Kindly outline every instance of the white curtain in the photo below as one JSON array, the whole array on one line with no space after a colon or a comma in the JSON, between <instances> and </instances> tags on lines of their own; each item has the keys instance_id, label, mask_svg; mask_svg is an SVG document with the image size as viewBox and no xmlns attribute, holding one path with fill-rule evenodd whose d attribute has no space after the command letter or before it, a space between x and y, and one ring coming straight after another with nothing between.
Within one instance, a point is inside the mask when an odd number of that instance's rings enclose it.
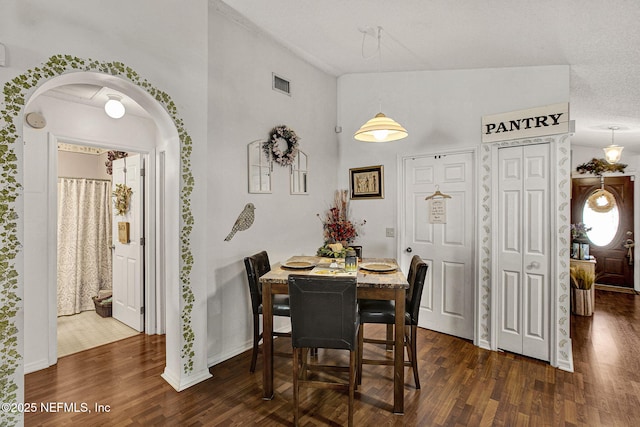
<instances>
[{"instance_id":1,"label":"white curtain","mask_svg":"<svg viewBox=\"0 0 640 427\"><path fill-rule=\"evenodd\" d=\"M99 290L112 288L111 219L111 182L103 180L59 178L58 185L58 212L57 249L58 257L57 280L57 305L58 315L68 315L94 309L93 296L97 296Z\"/></svg>"}]
</instances>

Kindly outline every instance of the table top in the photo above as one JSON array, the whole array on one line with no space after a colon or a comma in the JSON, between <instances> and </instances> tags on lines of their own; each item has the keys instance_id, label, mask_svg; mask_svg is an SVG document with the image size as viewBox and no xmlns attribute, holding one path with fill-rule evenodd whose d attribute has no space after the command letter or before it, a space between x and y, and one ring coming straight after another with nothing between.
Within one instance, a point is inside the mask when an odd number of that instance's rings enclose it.
<instances>
[{"instance_id":1,"label":"table top","mask_svg":"<svg viewBox=\"0 0 640 427\"><path fill-rule=\"evenodd\" d=\"M288 283L288 275L293 274L323 275L338 276L354 276L356 273L348 273L344 271L344 260L338 260L337 268L330 265L333 259L313 256L293 256L284 262L273 265L271 271L260 277L260 282L272 284L284 284ZM400 289L407 289L409 286L406 278L397 264L396 260L389 258L364 258L359 266L372 263L383 264L395 267L395 270L387 272L381 272L369 271L359 268L357 274L357 286L362 287ZM301 269L303 268L287 268L282 266L290 263L309 263L313 268Z\"/></svg>"}]
</instances>

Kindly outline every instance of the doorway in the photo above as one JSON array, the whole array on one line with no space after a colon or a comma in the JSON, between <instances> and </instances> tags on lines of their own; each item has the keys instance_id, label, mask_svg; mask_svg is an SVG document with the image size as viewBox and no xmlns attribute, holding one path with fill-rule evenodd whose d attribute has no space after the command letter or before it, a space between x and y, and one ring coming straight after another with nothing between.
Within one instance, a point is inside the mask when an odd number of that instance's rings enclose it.
<instances>
[{"instance_id":1,"label":"doorway","mask_svg":"<svg viewBox=\"0 0 640 427\"><path fill-rule=\"evenodd\" d=\"M141 247L141 223L144 195L139 166L147 155L110 150L97 143L91 146L66 140L57 144L57 162L58 168L57 201L57 283L53 283L57 290L57 333L58 357L74 353L132 336L144 330L142 310L144 266ZM118 242L117 228L118 219L131 225L131 241L120 245L137 253L136 257L127 257L127 264L132 268L118 269L119 264L114 262L118 254L114 247ZM114 185L121 181L134 188L125 217L116 216L113 197ZM127 309L131 309L131 301L135 306L136 315L132 320L118 311L125 302ZM121 285L128 281L123 279L135 279L135 289L123 290ZM129 169L129 180L122 179L123 169ZM124 160L111 158L125 156L129 162L122 165ZM102 301L99 305L93 301L98 296Z\"/></svg>"},{"instance_id":2,"label":"doorway","mask_svg":"<svg viewBox=\"0 0 640 427\"><path fill-rule=\"evenodd\" d=\"M572 178L572 189L571 218L572 224L584 223L588 230L587 235L589 246L589 256L594 256L596 263L596 284L611 286L623 288L634 289L634 255L635 251L634 218L634 181L631 176ZM606 193L599 192L603 189Z\"/></svg>"}]
</instances>

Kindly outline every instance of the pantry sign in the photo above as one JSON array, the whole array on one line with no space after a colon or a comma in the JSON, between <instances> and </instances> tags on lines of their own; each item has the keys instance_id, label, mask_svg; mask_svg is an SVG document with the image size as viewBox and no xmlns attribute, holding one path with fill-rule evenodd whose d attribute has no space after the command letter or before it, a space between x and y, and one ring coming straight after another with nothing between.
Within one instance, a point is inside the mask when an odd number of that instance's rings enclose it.
<instances>
[{"instance_id":1,"label":"pantry sign","mask_svg":"<svg viewBox=\"0 0 640 427\"><path fill-rule=\"evenodd\" d=\"M530 109L492 115L482 117L482 142L485 143L516 139L538 137L557 134L569 133L569 103L559 103Z\"/></svg>"}]
</instances>

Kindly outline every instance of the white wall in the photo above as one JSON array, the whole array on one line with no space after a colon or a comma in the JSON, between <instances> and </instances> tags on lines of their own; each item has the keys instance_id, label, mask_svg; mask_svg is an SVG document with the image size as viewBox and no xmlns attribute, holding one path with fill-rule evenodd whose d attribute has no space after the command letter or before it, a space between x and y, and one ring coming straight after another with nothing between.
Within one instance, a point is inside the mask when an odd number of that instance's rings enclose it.
<instances>
[{"instance_id":1,"label":"white wall","mask_svg":"<svg viewBox=\"0 0 640 427\"><path fill-rule=\"evenodd\" d=\"M209 254L206 261L208 266L208 354L211 365L249 348L252 338L250 299L242 258L267 249L272 263L285 260L295 254L314 254L323 242L321 221L315 216L328 208L336 188L337 137L335 133L337 94L336 78L323 73L299 58L250 25L241 23L233 13L212 8L210 15L209 66L209 92L208 185L207 202ZM247 144L256 140L266 140L271 129L277 125L288 125L300 138L300 149L309 156L309 195L290 195L289 168L273 164L272 194L248 194ZM248 201L256 205L254 225L247 230L238 232L229 243L224 241L239 213ZM272 90L272 72L291 81L291 97ZM276 318L276 328L287 328L286 322L279 324Z\"/></svg>"},{"instance_id":2,"label":"white wall","mask_svg":"<svg viewBox=\"0 0 640 427\"><path fill-rule=\"evenodd\" d=\"M569 66L548 66L538 67L445 71L425 71L373 74L354 74L341 76L338 80L338 124L343 130L339 137L340 154L338 172L339 186L347 189L349 184L349 168L382 164L385 172L385 198L381 200L356 200L351 203L353 217L366 219L364 233L357 241L366 247L366 256L396 257L396 241L400 230L396 230L396 238L387 238L384 230L397 225L397 156L414 154L436 154L447 150L478 147L481 143L481 116L569 101ZM409 136L402 140L389 143L366 143L353 140L353 135L362 124L378 112L378 99L382 100L382 112L396 120L407 129Z\"/></svg>"}]
</instances>

